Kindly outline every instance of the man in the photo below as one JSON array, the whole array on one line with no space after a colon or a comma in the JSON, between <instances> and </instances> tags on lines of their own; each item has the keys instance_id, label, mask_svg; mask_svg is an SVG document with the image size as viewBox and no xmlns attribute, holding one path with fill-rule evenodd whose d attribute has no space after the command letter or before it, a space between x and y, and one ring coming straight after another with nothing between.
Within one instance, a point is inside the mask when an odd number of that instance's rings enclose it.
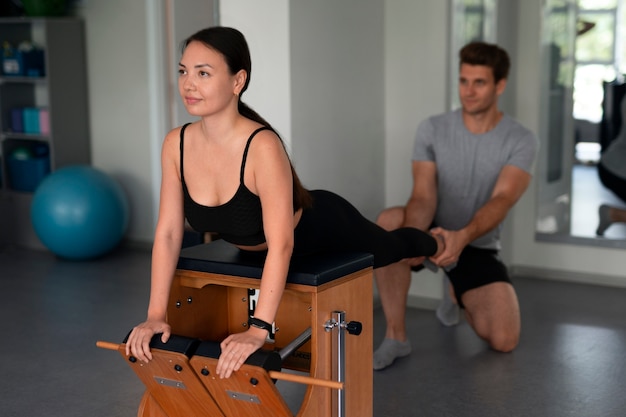
<instances>
[{"instance_id":1,"label":"man","mask_svg":"<svg viewBox=\"0 0 626 417\"><path fill-rule=\"evenodd\" d=\"M496 351L509 352L518 345L520 330L520 313L517 297L504 264L499 257L501 223L529 185L538 143L535 135L498 109L498 98L505 90L510 63L507 52L495 45L474 41L460 50L459 93L461 109L429 118L420 124L417 131L412 161L413 187L407 206L388 208L380 214L377 223L388 230L410 225L424 230L432 227L431 232L442 237L445 242L445 250L437 257L427 260L431 267L443 267L451 285L451 295L445 297L436 314L444 325L452 325L458 322L459 307L464 309L466 319L475 332ZM411 347L406 335L405 322L406 301L411 277L411 267L422 263L423 258L393 264L378 270L376 280L387 324L385 339L374 355L374 369L382 369L390 365L396 358L409 355Z\"/></svg>"}]
</instances>

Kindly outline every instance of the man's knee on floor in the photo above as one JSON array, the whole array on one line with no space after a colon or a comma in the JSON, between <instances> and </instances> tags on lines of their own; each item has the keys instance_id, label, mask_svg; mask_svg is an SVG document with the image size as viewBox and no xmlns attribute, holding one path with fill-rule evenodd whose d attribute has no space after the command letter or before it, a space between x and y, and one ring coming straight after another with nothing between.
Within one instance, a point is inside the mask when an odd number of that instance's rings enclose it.
<instances>
[{"instance_id":1,"label":"man's knee on floor","mask_svg":"<svg viewBox=\"0 0 626 417\"><path fill-rule=\"evenodd\" d=\"M492 333L486 340L488 341L490 348L496 351L506 353L513 351L517 346L519 342L519 332L509 331L500 331Z\"/></svg>"},{"instance_id":2,"label":"man's knee on floor","mask_svg":"<svg viewBox=\"0 0 626 417\"><path fill-rule=\"evenodd\" d=\"M474 317L471 323L472 326L477 335L488 343L491 349L496 351L505 353L510 352L516 348L519 342L520 333L519 326L512 323L508 325L501 323L494 323L491 321L484 318Z\"/></svg>"},{"instance_id":3,"label":"man's knee on floor","mask_svg":"<svg viewBox=\"0 0 626 417\"><path fill-rule=\"evenodd\" d=\"M511 284L503 282L495 282L490 284L473 289L463 294L462 299L466 309L468 320L477 335L486 341L492 349L501 352L509 352L516 348L519 341L521 325L520 320L520 314L516 295Z\"/></svg>"}]
</instances>

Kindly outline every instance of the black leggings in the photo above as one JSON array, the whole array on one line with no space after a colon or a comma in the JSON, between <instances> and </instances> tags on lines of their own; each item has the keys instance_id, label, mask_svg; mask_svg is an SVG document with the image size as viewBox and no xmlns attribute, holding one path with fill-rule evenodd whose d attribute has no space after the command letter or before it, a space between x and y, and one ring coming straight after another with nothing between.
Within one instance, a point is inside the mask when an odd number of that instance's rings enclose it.
<instances>
[{"instance_id":1,"label":"black leggings","mask_svg":"<svg viewBox=\"0 0 626 417\"><path fill-rule=\"evenodd\" d=\"M339 195L323 190L312 190L313 206L304 210L301 218L294 232L294 256L331 251L352 251L367 252L374 255L374 269L408 258L434 255L437 250L437 242L431 235L415 228L402 228L391 231L387 231L364 217L355 207Z\"/></svg>"},{"instance_id":2,"label":"black leggings","mask_svg":"<svg viewBox=\"0 0 626 417\"><path fill-rule=\"evenodd\" d=\"M606 188L610 190L616 195L623 201L626 202L626 180L618 177L604 167L602 163L598 163L598 172L601 182Z\"/></svg>"}]
</instances>

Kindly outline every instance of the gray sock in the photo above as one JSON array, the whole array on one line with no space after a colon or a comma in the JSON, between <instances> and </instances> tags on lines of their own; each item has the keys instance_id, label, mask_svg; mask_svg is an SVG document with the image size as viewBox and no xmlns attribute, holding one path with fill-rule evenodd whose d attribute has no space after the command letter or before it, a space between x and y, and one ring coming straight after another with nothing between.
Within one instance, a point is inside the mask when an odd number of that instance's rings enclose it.
<instances>
[{"instance_id":1,"label":"gray sock","mask_svg":"<svg viewBox=\"0 0 626 417\"><path fill-rule=\"evenodd\" d=\"M389 366L398 358L406 356L411 353L411 345L409 341L401 342L394 339L385 338L379 347L374 353L373 358L373 364L374 370L381 370Z\"/></svg>"},{"instance_id":2,"label":"gray sock","mask_svg":"<svg viewBox=\"0 0 626 417\"><path fill-rule=\"evenodd\" d=\"M599 208L599 224L595 234L598 236L603 236L606 230L612 223L609 215L610 207L607 205L601 205Z\"/></svg>"},{"instance_id":3,"label":"gray sock","mask_svg":"<svg viewBox=\"0 0 626 417\"><path fill-rule=\"evenodd\" d=\"M443 297L436 311L436 315L440 322L445 326L452 326L458 324L460 320L460 308L457 303L454 302L450 294L450 282L447 276L444 276L443 283Z\"/></svg>"}]
</instances>

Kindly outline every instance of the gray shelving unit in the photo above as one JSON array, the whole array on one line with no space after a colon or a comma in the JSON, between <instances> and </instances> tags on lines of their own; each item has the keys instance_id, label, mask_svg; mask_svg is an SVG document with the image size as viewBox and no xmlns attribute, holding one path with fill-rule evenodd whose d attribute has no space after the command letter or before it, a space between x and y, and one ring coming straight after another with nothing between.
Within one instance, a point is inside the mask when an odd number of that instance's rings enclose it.
<instances>
[{"instance_id":1,"label":"gray shelving unit","mask_svg":"<svg viewBox=\"0 0 626 417\"><path fill-rule=\"evenodd\" d=\"M0 46L5 40L14 45L26 40L44 48L44 76L18 76L5 74L0 66L0 159L1 163L0 208L0 244L13 244L36 248L43 247L33 230L30 220L30 209L33 193L12 189L7 160L17 147L47 146L50 171L69 165L90 163L90 140L84 24L80 18L0 18ZM49 115L49 134L25 134L11 130L11 109L25 107L47 108Z\"/></svg>"}]
</instances>

